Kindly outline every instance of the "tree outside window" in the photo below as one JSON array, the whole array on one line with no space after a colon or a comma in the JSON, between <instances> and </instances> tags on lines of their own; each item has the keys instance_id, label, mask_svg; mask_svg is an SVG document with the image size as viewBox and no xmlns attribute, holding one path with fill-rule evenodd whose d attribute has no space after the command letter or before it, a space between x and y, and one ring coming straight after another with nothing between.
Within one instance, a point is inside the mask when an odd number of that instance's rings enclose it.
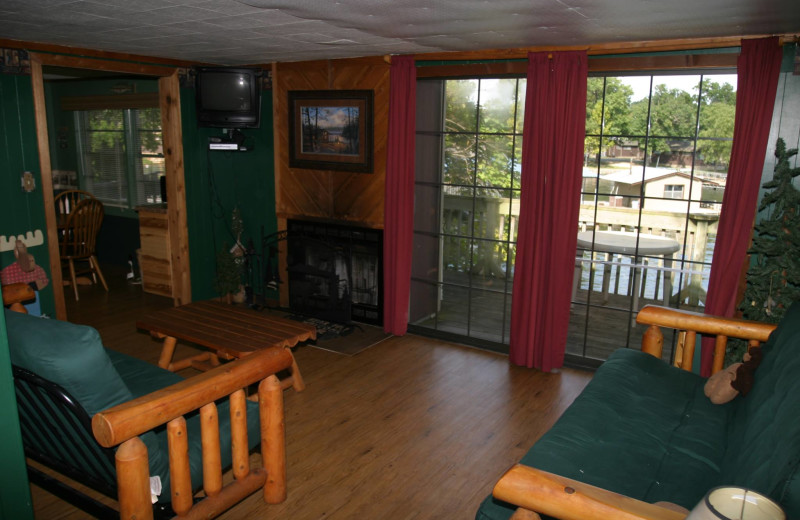
<instances>
[{"instance_id":1,"label":"tree outside window","mask_svg":"<svg viewBox=\"0 0 800 520\"><path fill-rule=\"evenodd\" d=\"M140 204L161 202L160 177L164 175L164 158L163 154L160 112L158 108L137 109L109 109L78 111L75 116L78 138L80 169L79 183L81 188L91 192L107 206L130 210Z\"/></svg>"}]
</instances>

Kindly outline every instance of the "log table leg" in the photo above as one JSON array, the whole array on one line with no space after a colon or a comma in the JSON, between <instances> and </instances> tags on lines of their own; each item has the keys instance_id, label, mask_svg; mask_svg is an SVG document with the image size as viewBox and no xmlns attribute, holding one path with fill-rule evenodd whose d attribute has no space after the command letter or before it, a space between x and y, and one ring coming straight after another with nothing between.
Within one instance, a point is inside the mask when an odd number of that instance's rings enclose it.
<instances>
[{"instance_id":1,"label":"log table leg","mask_svg":"<svg viewBox=\"0 0 800 520\"><path fill-rule=\"evenodd\" d=\"M152 335L156 338L163 339L162 351L159 358L158 365L161 368L169 370L176 346L177 340L173 337L154 332Z\"/></svg>"},{"instance_id":2,"label":"log table leg","mask_svg":"<svg viewBox=\"0 0 800 520\"><path fill-rule=\"evenodd\" d=\"M191 367L201 371L206 371L220 365L220 361L218 355L212 352L201 353L176 362L172 361L176 347L177 339L173 337L158 333L152 333L153 336L159 339L163 339L162 351L159 358L158 367L175 372Z\"/></svg>"},{"instance_id":3,"label":"log table leg","mask_svg":"<svg viewBox=\"0 0 800 520\"><path fill-rule=\"evenodd\" d=\"M291 375L281 381L281 388L286 389L291 386L296 392L302 392L305 388L305 384L298 365L293 355L292 356L292 365L290 371ZM287 346L287 350L291 351Z\"/></svg>"}]
</instances>

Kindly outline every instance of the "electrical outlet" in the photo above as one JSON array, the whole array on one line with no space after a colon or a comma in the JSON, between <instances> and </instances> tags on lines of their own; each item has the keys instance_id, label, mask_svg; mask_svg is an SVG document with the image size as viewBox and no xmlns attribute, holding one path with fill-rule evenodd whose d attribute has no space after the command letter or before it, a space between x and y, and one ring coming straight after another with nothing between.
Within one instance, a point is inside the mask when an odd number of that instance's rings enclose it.
<instances>
[{"instance_id":1,"label":"electrical outlet","mask_svg":"<svg viewBox=\"0 0 800 520\"><path fill-rule=\"evenodd\" d=\"M21 179L21 183L23 191L27 192L31 192L35 190L36 186L35 179L31 172L26 171L22 175Z\"/></svg>"}]
</instances>

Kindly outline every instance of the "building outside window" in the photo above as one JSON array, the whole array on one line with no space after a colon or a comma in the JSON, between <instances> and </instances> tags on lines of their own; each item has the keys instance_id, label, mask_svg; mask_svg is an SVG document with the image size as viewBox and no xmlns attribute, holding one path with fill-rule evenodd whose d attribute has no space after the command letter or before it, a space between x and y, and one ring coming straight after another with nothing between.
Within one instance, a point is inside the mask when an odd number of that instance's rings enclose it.
<instances>
[{"instance_id":1,"label":"building outside window","mask_svg":"<svg viewBox=\"0 0 800 520\"><path fill-rule=\"evenodd\" d=\"M111 109L76 111L74 116L78 136L79 184L81 188L94 194L107 208L132 209L138 205L161 202L160 177L164 175L164 157L163 153L160 112L159 108L142 108L138 109Z\"/></svg>"}]
</instances>

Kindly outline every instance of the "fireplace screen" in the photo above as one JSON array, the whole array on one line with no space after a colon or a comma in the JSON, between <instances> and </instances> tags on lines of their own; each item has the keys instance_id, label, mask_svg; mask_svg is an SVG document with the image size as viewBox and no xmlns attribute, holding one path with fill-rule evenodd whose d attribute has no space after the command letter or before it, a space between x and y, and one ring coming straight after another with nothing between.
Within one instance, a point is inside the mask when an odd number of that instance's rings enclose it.
<instances>
[{"instance_id":1,"label":"fireplace screen","mask_svg":"<svg viewBox=\"0 0 800 520\"><path fill-rule=\"evenodd\" d=\"M382 250L381 231L351 226L288 220L287 227L288 263L290 310L295 313L341 323L347 323L353 320L382 326Z\"/></svg>"}]
</instances>

